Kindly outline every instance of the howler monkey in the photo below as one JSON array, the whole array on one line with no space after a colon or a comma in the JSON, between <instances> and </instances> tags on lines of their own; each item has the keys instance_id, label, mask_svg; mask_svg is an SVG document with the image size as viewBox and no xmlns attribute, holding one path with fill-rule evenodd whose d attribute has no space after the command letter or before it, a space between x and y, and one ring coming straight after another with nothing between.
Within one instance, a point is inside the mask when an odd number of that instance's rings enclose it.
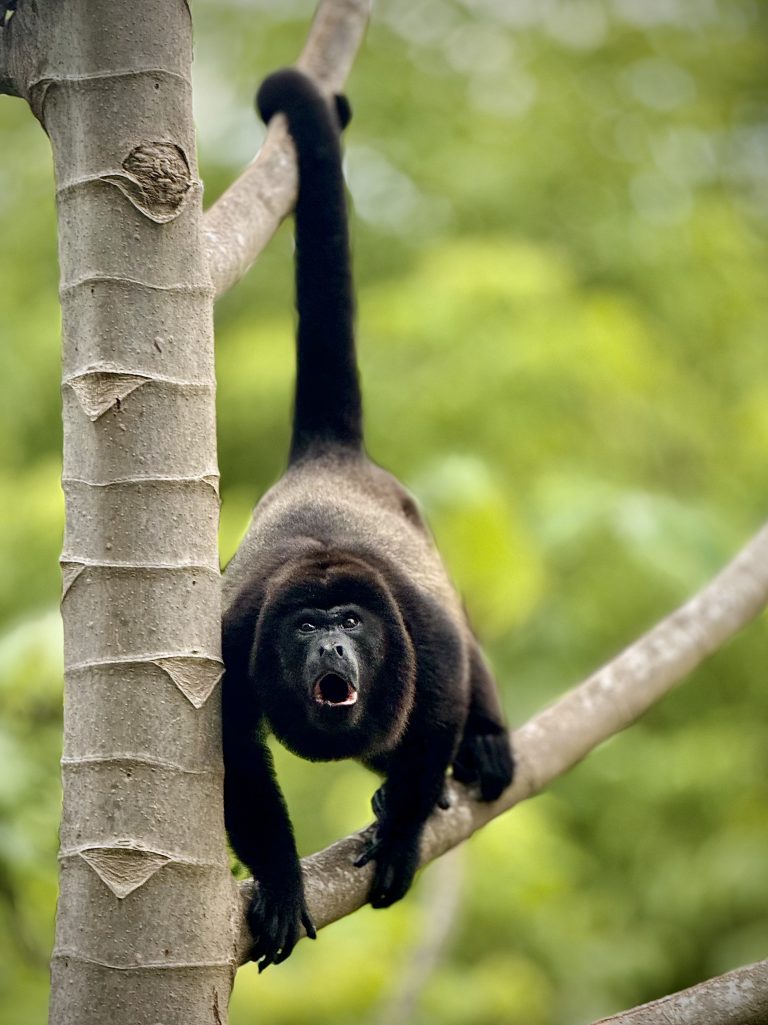
<instances>
[{"instance_id":1,"label":"howler monkey","mask_svg":"<svg viewBox=\"0 0 768 1025\"><path fill-rule=\"evenodd\" d=\"M297 366L292 438L287 472L255 507L249 530L224 574L223 651L226 671L222 689L226 825L234 851L259 883L248 914L255 945L250 955L264 967L284 960L294 947L302 926L314 937L290 820L265 740L270 730L293 752L312 760L355 758L386 778L373 799L376 826L356 865L376 861L369 899L374 908L391 905L406 893L416 872L423 824L442 798L447 769L462 781L476 783L482 800L495 800L512 779L513 761L494 683L414 501L397 480L368 459L363 448L362 412L354 343L351 267L339 135L350 114L343 98L333 108L303 74L287 68L268 77L256 100L264 121L284 113L298 154L299 190L295 213L296 246Z\"/></svg>"}]
</instances>

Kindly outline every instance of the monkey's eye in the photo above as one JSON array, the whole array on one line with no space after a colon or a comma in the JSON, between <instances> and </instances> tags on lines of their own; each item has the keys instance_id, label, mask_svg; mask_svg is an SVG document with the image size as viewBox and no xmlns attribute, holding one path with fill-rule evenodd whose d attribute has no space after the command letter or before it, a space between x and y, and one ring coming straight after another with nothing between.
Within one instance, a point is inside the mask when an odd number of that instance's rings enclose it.
<instances>
[{"instance_id":1,"label":"monkey's eye","mask_svg":"<svg viewBox=\"0 0 768 1025\"><path fill-rule=\"evenodd\" d=\"M313 632L317 629L314 624L308 621L305 621L300 624L299 628L299 632L306 634Z\"/></svg>"},{"instance_id":2,"label":"monkey's eye","mask_svg":"<svg viewBox=\"0 0 768 1025\"><path fill-rule=\"evenodd\" d=\"M342 621L343 628L348 630L354 628L359 625L360 621L358 617L352 614L347 614Z\"/></svg>"}]
</instances>

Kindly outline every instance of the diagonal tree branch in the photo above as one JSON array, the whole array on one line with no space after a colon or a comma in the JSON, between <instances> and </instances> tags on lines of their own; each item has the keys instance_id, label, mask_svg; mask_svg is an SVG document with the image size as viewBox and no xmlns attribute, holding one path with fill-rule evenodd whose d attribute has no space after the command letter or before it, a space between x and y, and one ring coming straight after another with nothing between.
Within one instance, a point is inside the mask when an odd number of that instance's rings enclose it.
<instances>
[{"instance_id":1,"label":"diagonal tree branch","mask_svg":"<svg viewBox=\"0 0 768 1025\"><path fill-rule=\"evenodd\" d=\"M220 296L243 275L293 208L297 186L295 152L282 118L275 118L270 126L264 144L254 161L207 212L204 219L204 234L207 257L215 294ZM297 63L299 68L314 78L324 91L330 94L341 90L365 31L372 0L321 0L304 49Z\"/></svg>"},{"instance_id":2,"label":"diagonal tree branch","mask_svg":"<svg viewBox=\"0 0 768 1025\"><path fill-rule=\"evenodd\" d=\"M768 604L768 526L764 527L711 582L687 602L615 658L515 732L513 738L518 770L513 784L494 804L483 804L472 799L470 790L451 782L451 808L436 812L428 823L422 845L422 864L430 862L474 833L493 818L536 793L573 766L600 743L635 721L670 689L748 623ZM343 839L303 860L308 904L318 929L354 912L366 902L373 866L358 870L353 863L361 848L361 833ZM243 923L239 943L240 956L245 959L250 940ZM241 885L241 897L245 903L253 883L249 881Z\"/></svg>"},{"instance_id":3,"label":"diagonal tree branch","mask_svg":"<svg viewBox=\"0 0 768 1025\"><path fill-rule=\"evenodd\" d=\"M593 1025L703 1025L764 1025L768 1019L768 959L735 970L697 985L613 1016L596 1021Z\"/></svg>"}]
</instances>

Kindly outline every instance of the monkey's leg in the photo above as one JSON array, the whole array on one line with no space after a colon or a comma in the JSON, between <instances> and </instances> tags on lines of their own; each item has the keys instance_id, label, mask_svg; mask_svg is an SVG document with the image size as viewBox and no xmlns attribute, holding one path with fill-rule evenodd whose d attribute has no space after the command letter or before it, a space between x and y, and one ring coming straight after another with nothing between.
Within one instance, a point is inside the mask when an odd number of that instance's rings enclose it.
<instances>
[{"instance_id":1,"label":"monkey's leg","mask_svg":"<svg viewBox=\"0 0 768 1025\"><path fill-rule=\"evenodd\" d=\"M371 808L377 820L384 815L386 796L385 797L386 784L382 783L372 796L371 801ZM451 798L449 789L447 785L447 781L444 780L442 792L435 805L442 810L446 810L451 807Z\"/></svg>"},{"instance_id":2,"label":"monkey's leg","mask_svg":"<svg viewBox=\"0 0 768 1025\"><path fill-rule=\"evenodd\" d=\"M456 729L433 729L429 731L411 731L392 757L386 781L377 792L374 807L377 820L374 835L355 864L359 867L375 859L376 866L368 900L375 907L386 907L403 897L409 888L419 864L421 836L425 822L443 796L445 777L455 747Z\"/></svg>"},{"instance_id":3,"label":"monkey's leg","mask_svg":"<svg viewBox=\"0 0 768 1025\"><path fill-rule=\"evenodd\" d=\"M482 801L494 801L512 781L514 773L514 759L498 696L495 681L478 647L474 644L470 657L470 706L460 746L453 762L453 776L461 782L478 784Z\"/></svg>"}]
</instances>

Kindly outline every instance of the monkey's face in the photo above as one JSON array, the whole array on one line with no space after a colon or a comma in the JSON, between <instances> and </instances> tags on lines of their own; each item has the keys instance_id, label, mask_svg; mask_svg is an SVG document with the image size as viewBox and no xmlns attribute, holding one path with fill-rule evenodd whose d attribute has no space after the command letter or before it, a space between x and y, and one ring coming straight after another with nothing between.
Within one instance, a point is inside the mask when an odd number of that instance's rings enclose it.
<instances>
[{"instance_id":1,"label":"monkey's face","mask_svg":"<svg viewBox=\"0 0 768 1025\"><path fill-rule=\"evenodd\" d=\"M385 650L385 629L378 615L371 609L350 603L329 608L306 607L284 617L280 625L278 643L279 659L285 682L292 690L299 689L309 717L332 728L355 722L364 714L366 701L381 667Z\"/></svg>"},{"instance_id":2,"label":"monkey's face","mask_svg":"<svg viewBox=\"0 0 768 1025\"><path fill-rule=\"evenodd\" d=\"M258 700L276 736L302 757L321 760L364 756L390 747L402 733L413 701L414 663L412 646L399 611L388 590L380 588L358 565L350 577L348 564L343 574L337 564L331 571L292 573L290 581L278 590L261 611L251 662L251 676Z\"/></svg>"}]
</instances>

